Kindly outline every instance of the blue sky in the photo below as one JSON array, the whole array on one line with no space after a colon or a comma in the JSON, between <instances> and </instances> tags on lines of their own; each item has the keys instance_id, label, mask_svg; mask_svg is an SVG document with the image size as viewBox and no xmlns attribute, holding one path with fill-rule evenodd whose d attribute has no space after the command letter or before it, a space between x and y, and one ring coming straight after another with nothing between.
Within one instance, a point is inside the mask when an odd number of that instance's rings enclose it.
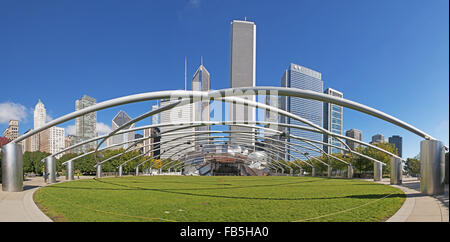
<instances>
[{"instance_id":1,"label":"blue sky","mask_svg":"<svg viewBox=\"0 0 450 242\"><path fill-rule=\"evenodd\" d=\"M242 1L201 0L153 1L70 1L64 0L24 1L0 0L0 130L4 131L10 118L20 118L20 134L33 126L33 109L39 97L43 102L51 119L74 111L75 101L85 94L96 98L98 102L117 97L138 93L171 89L184 89L184 57L188 58L188 80L192 78L202 55L204 64L211 74L211 88L216 89L229 88L230 36L230 22L234 19L247 19L257 24L256 82L258 86L279 86L281 77L291 62L322 72L325 88L330 87L343 92L345 98L362 103L385 112L413 125L448 144L449 138L449 2L445 0L406 0L386 1L376 0ZM386 122L349 109L344 109L344 130L355 128L363 130L363 141L370 141L372 134L383 133L386 138L394 134L403 136L404 157L414 157L419 151L420 137ZM98 112L98 122L111 127L111 120L121 108L133 118L150 109L152 102L128 105ZM65 127L73 125L72 121L59 125Z\"/></svg>"}]
</instances>

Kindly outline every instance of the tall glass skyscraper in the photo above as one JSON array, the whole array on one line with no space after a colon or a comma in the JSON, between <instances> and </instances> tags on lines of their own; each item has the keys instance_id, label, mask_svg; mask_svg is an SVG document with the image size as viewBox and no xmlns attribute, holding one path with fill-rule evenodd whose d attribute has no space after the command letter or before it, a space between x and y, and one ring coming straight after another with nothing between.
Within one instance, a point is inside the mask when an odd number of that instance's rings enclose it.
<instances>
[{"instance_id":1,"label":"tall glass skyscraper","mask_svg":"<svg viewBox=\"0 0 450 242\"><path fill-rule=\"evenodd\" d=\"M97 136L96 127L97 119L96 112L92 112L76 118L75 125L76 123L76 135L78 140L77 143ZM75 112L82 109L96 104L96 99L85 95L83 97L75 102ZM75 150L76 153L84 153L91 149L95 149L96 145L96 142L91 142L81 147L77 147Z\"/></svg>"},{"instance_id":2,"label":"tall glass skyscraper","mask_svg":"<svg viewBox=\"0 0 450 242\"><path fill-rule=\"evenodd\" d=\"M397 149L398 153L398 156L402 157L402 137L398 135L394 135L388 138L389 143L394 144Z\"/></svg>"},{"instance_id":3,"label":"tall glass skyscraper","mask_svg":"<svg viewBox=\"0 0 450 242\"><path fill-rule=\"evenodd\" d=\"M202 62L201 64L195 73L192 80L192 91L210 91L210 74L204 66ZM210 121L210 100L203 100L199 102L193 103L193 121ZM204 137L209 135L199 135L195 137L196 146L196 150L200 150L200 145L209 143L207 139L206 141ZM195 131L205 131L210 130L209 126L201 126L195 128Z\"/></svg>"},{"instance_id":4,"label":"tall glass skyscraper","mask_svg":"<svg viewBox=\"0 0 450 242\"><path fill-rule=\"evenodd\" d=\"M324 102L324 118L323 116L324 121L323 128L333 133L343 135L343 107L330 103ZM342 147L342 145L337 139L327 135L324 135L324 142L332 145ZM331 95L336 97L343 98L343 93L340 92L329 87L325 92L325 94ZM324 151L330 154L343 153L343 151L337 148L335 148L324 145Z\"/></svg>"},{"instance_id":5,"label":"tall glass skyscraper","mask_svg":"<svg viewBox=\"0 0 450 242\"><path fill-rule=\"evenodd\" d=\"M323 93L323 82L321 78L321 73L305 67L291 63L289 67L285 72L280 83L282 87L296 88ZM323 126L323 106L322 102L318 101L294 97L282 97L281 103L282 109L308 120L319 126ZM323 134L296 129L289 129L288 127L287 131L294 136L298 136L321 142L323 139ZM310 127L310 126L299 121L282 116L280 121L290 124ZM308 153L311 156L320 156L321 152L316 152L309 149L299 148L300 151ZM312 148L312 146L296 139L290 138L289 142ZM288 152L301 158L302 156L292 150L288 150ZM287 159L294 160L293 156ZM315 144L320 147L322 145Z\"/></svg>"},{"instance_id":6,"label":"tall glass skyscraper","mask_svg":"<svg viewBox=\"0 0 450 242\"><path fill-rule=\"evenodd\" d=\"M132 120L132 119L126 112L121 110L112 120L112 130L115 130L122 126L126 123ZM134 132L128 132L130 133L126 133L115 135L109 139L112 141L108 143L108 147L109 146L120 143L133 140L135 136ZM111 149L116 149L123 148L125 149L129 147L133 143L128 143L120 146L111 147L113 148ZM135 126L136 125L132 124L124 128L124 130L134 128Z\"/></svg>"}]
</instances>

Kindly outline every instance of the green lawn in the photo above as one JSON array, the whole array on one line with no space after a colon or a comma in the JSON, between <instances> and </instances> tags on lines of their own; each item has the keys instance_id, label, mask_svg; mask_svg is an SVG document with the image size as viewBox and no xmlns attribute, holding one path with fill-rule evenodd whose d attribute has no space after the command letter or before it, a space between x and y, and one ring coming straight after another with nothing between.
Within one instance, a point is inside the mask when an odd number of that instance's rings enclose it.
<instances>
[{"instance_id":1,"label":"green lawn","mask_svg":"<svg viewBox=\"0 0 450 242\"><path fill-rule=\"evenodd\" d=\"M292 221L382 221L393 215L403 204L406 195L400 190L389 186L358 180L317 178L317 177L207 177L182 176L142 176L138 177L127 177L80 180L55 184L40 189L34 193L34 200L47 215L55 221L221 221L247 221L251 222Z\"/></svg>"}]
</instances>

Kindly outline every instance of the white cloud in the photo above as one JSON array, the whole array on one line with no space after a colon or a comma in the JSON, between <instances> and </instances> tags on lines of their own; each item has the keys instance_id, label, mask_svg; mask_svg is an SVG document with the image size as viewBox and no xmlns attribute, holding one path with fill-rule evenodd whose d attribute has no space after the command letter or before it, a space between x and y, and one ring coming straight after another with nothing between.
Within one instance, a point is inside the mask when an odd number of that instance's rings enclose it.
<instances>
[{"instance_id":1,"label":"white cloud","mask_svg":"<svg viewBox=\"0 0 450 242\"><path fill-rule=\"evenodd\" d=\"M46 114L46 123L47 123L53 120L53 119L50 115Z\"/></svg>"},{"instance_id":2,"label":"white cloud","mask_svg":"<svg viewBox=\"0 0 450 242\"><path fill-rule=\"evenodd\" d=\"M96 130L98 134L99 135L103 135L111 132L112 131L111 127L108 126L108 125L101 122L97 122L96 126Z\"/></svg>"},{"instance_id":3,"label":"white cloud","mask_svg":"<svg viewBox=\"0 0 450 242\"><path fill-rule=\"evenodd\" d=\"M76 126L74 125L70 125L66 127L65 128L65 134L68 135L76 135Z\"/></svg>"},{"instance_id":4,"label":"white cloud","mask_svg":"<svg viewBox=\"0 0 450 242\"><path fill-rule=\"evenodd\" d=\"M111 132L113 130L108 125L101 122L97 122L96 127L96 131L100 137L100 135L104 135ZM74 125L69 125L65 127L65 131L66 135L76 135L76 126Z\"/></svg>"},{"instance_id":5,"label":"white cloud","mask_svg":"<svg viewBox=\"0 0 450 242\"><path fill-rule=\"evenodd\" d=\"M0 124L8 124L10 120L16 120L23 121L26 119L27 115L27 108L24 106L20 104L10 102L6 102L4 103L0 103Z\"/></svg>"}]
</instances>

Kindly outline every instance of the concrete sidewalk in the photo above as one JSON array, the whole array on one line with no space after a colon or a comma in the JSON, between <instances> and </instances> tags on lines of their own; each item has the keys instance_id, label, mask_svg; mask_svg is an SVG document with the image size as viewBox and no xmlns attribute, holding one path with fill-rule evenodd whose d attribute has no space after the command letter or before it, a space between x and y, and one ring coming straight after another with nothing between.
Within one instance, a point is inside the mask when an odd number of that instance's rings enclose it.
<instances>
[{"instance_id":1,"label":"concrete sidewalk","mask_svg":"<svg viewBox=\"0 0 450 242\"><path fill-rule=\"evenodd\" d=\"M449 222L449 194L448 185L445 186L445 194L437 196L430 196L420 193L420 181L416 178L404 178L402 185L391 185L402 190L406 195L406 199L402 207L390 218L385 222ZM389 179L383 179L382 184L390 184Z\"/></svg>"},{"instance_id":2,"label":"concrete sidewalk","mask_svg":"<svg viewBox=\"0 0 450 242\"><path fill-rule=\"evenodd\" d=\"M0 183L0 222L52 222L52 220L45 215L36 205L33 200L33 195L36 190L42 187L47 185L44 181L43 177L34 177L24 180L24 191L20 192L3 192ZM93 177L80 177L80 179L88 179ZM64 178L59 178L60 182L64 181Z\"/></svg>"}]
</instances>

